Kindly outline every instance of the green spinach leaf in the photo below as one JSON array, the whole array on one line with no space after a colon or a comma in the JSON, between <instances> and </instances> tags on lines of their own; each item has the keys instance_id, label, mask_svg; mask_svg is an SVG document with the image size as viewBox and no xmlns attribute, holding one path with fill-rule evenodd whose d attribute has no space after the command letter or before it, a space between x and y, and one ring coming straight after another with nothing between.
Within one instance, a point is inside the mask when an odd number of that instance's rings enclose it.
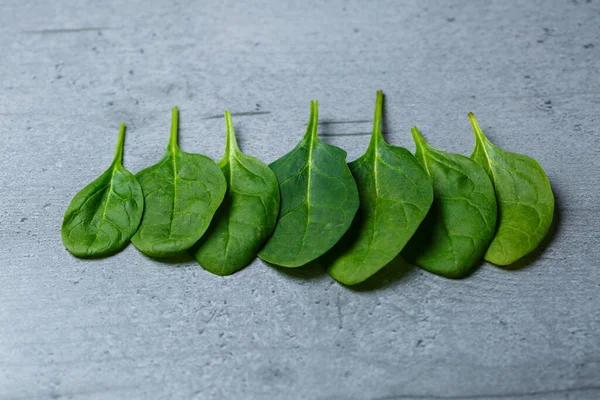
<instances>
[{"instance_id":1,"label":"green spinach leaf","mask_svg":"<svg viewBox=\"0 0 600 400\"><path fill-rule=\"evenodd\" d=\"M296 267L301 266L321 256L327 251L340 239L350 226L359 204L357 186L346 163L346 151L323 142L317 136L318 120L318 103L314 100L311 104L311 117L306 133L301 141L292 151L270 165L280 183L281 207L274 233L259 254L260 258L267 262L286 267Z\"/></svg>"},{"instance_id":2,"label":"green spinach leaf","mask_svg":"<svg viewBox=\"0 0 600 400\"><path fill-rule=\"evenodd\" d=\"M483 167L493 182L498 203L498 226L497 231L484 258L488 261L498 265L510 265L535 249L547 233L551 225L554 212L554 198L549 181L544 171L537 161L527 156L502 150L490 142L483 133L474 115L470 112L469 117L475 134L476 142L471 158Z\"/></svg>"},{"instance_id":3,"label":"green spinach leaf","mask_svg":"<svg viewBox=\"0 0 600 400\"><path fill-rule=\"evenodd\" d=\"M338 281L348 285L360 283L374 274L398 255L413 235L425 217L433 200L433 192L429 177L417 160L407 149L390 145L384 141L381 131L383 93L379 90L377 97L373 132L368 149L364 155L349 164L350 169L357 183L360 201L359 209L351 226L342 239L324 256L330 264L329 274Z\"/></svg>"},{"instance_id":4,"label":"green spinach leaf","mask_svg":"<svg viewBox=\"0 0 600 400\"><path fill-rule=\"evenodd\" d=\"M208 230L201 239L195 252L196 259L203 268L217 275L229 275L241 269L253 261L260 249L273 232L279 211L280 199L277 177L269 167L257 158L242 153L238 146L230 113L225 111L227 133L225 153L219 164L228 184L228 191Z\"/></svg>"},{"instance_id":5,"label":"green spinach leaf","mask_svg":"<svg viewBox=\"0 0 600 400\"><path fill-rule=\"evenodd\" d=\"M431 272L451 278L460 278L468 274L476 262L483 256L495 232L497 209L493 185L483 168L468 157L438 150L427 144L416 127L411 130L417 147L416 156L432 179L434 192L434 200L429 213L403 252L406 259Z\"/></svg>"},{"instance_id":6,"label":"green spinach leaf","mask_svg":"<svg viewBox=\"0 0 600 400\"><path fill-rule=\"evenodd\" d=\"M224 198L227 184L219 166L207 156L183 152L178 145L178 108L172 110L172 122L170 139L165 156L160 162L139 172L136 176L143 190L145 201L144 214L138 230L131 241L141 252L154 257L166 257L184 252L197 242L208 227L214 214Z\"/></svg>"},{"instance_id":7,"label":"green spinach leaf","mask_svg":"<svg viewBox=\"0 0 600 400\"><path fill-rule=\"evenodd\" d=\"M118 142L113 161L109 168L98 178L88 185L73 198L66 211L61 230L61 234L64 245L74 255L80 257L100 257L114 253L125 247L138 228L143 212L144 200L141 187L136 179L122 164L125 130L125 125L121 124Z\"/></svg>"}]
</instances>

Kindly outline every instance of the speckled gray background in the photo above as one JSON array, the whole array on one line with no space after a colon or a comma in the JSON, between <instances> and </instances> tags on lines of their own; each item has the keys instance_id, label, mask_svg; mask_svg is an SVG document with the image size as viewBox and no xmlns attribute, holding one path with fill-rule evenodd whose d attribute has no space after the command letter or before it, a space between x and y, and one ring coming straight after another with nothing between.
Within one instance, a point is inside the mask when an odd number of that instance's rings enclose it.
<instances>
[{"instance_id":1,"label":"speckled gray background","mask_svg":"<svg viewBox=\"0 0 600 400\"><path fill-rule=\"evenodd\" d=\"M600 397L600 173L600 1L327 1L200 2L182 1L64 1L0 0L0 399L369 399L591 399ZM133 173L159 160L166 146L172 105L181 107L181 147L220 158L224 143L223 110L232 110L242 149L269 162L289 151L304 133L311 98L320 100L321 132L324 139L347 150L351 161L366 149L377 88L387 93L387 137L391 143L415 149L408 130L415 123L433 145L468 155L474 143L466 112L474 111L488 136L501 147L534 156L546 170L556 193L558 223L545 250L510 272L485 264L470 278L453 282L404 265L389 269L358 289L342 288L316 267L286 273L258 262L232 277L211 276L192 262L165 264L144 257L131 246L117 256L97 261L79 261L64 250L58 233L63 213L72 196L110 164L120 121L129 124L124 163Z\"/></svg>"}]
</instances>

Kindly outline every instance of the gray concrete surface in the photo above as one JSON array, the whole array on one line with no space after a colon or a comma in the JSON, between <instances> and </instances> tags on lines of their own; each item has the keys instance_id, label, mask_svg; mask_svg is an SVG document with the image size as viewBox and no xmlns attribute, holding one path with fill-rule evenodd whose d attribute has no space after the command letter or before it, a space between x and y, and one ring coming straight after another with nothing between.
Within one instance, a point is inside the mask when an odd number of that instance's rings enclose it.
<instances>
[{"instance_id":1,"label":"gray concrete surface","mask_svg":"<svg viewBox=\"0 0 600 400\"><path fill-rule=\"evenodd\" d=\"M599 133L600 117L600 1L331 1L263 2L179 1L83 1L1 0L0 15L0 399L431 399L591 399L600 397L600 216ZM461 281L447 280L407 266L392 267L358 289L342 288L316 267L287 273L258 262L232 277L211 276L189 260L167 264L144 257L131 246L114 257L93 261L76 260L62 247L59 231L63 213L72 196L110 164L120 121L129 124L125 164L134 173L158 160L166 147L172 105L182 108L181 146L186 150L220 157L224 144L223 110L233 111L242 149L269 162L288 152L304 133L311 98L320 100L321 136L347 150L351 161L366 149L377 88L387 92L387 136L392 143L414 149L408 129L416 123L433 145L468 155L474 143L466 112L474 111L488 136L501 147L534 156L547 171L557 197L557 223L545 248L514 271L505 271L484 263L472 277Z\"/></svg>"}]
</instances>

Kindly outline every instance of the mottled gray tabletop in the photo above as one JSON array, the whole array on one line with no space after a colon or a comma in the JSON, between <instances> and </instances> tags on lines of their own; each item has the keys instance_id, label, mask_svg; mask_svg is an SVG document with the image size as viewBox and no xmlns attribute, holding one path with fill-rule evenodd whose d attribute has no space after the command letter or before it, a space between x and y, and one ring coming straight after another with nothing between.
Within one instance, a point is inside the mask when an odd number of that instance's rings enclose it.
<instances>
[{"instance_id":1,"label":"mottled gray tabletop","mask_svg":"<svg viewBox=\"0 0 600 400\"><path fill-rule=\"evenodd\" d=\"M386 399L591 399L600 397L600 150L600 1L327 1L82 1L1 0L0 15L0 399ZM145 257L131 246L116 256L90 262L74 258L63 247L59 233L63 213L72 196L110 164L120 121L129 125L124 164L134 173L160 159L166 146L172 105L181 108L181 148L220 159L224 144L224 109L232 111L242 150L269 163L291 149L305 131L311 98L320 100L321 137L347 150L350 161L366 149L377 89L387 92L386 133L390 143L415 149L408 129L416 123L432 145L468 156L474 143L467 112L474 111L491 140L505 149L524 153L536 158L547 171L557 199L556 223L543 249L508 272L485 263L469 278L455 282L397 263L356 289L342 287L316 266L287 272L257 262L228 278L211 275L191 261L165 264Z\"/></svg>"}]
</instances>

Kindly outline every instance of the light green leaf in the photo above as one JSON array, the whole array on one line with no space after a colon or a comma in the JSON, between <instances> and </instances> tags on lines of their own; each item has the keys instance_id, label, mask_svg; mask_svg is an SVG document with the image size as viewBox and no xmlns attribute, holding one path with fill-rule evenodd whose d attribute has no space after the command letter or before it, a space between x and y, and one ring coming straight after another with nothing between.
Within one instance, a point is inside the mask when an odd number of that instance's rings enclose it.
<instances>
[{"instance_id":1,"label":"light green leaf","mask_svg":"<svg viewBox=\"0 0 600 400\"><path fill-rule=\"evenodd\" d=\"M279 211L280 198L277 178L271 169L259 159L242 153L237 144L230 112L225 112L227 135L225 153L219 164L228 183L228 191L208 230L198 244L195 256L199 264L208 271L218 275L229 275L241 269L253 261L261 247L273 232Z\"/></svg>"},{"instance_id":2,"label":"light green leaf","mask_svg":"<svg viewBox=\"0 0 600 400\"><path fill-rule=\"evenodd\" d=\"M267 262L286 267L296 267L301 266L324 254L339 240L348 229L357 210L359 201L356 184L346 163L346 152L339 148L322 142L317 136L318 118L318 104L315 100L311 105L311 116L307 131L302 140L292 151L270 165L278 179L280 187L281 201L280 213L273 235L259 254L260 258Z\"/></svg>"},{"instance_id":3,"label":"light green leaf","mask_svg":"<svg viewBox=\"0 0 600 400\"><path fill-rule=\"evenodd\" d=\"M80 257L98 257L108 255L124 248L136 231L142 217L144 199L140 185L134 176L123 167L122 163L125 129L125 125L121 124L119 138L114 159L110 167L98 178L87 186L73 198L66 211L62 225L61 234L64 245L74 255Z\"/></svg>"},{"instance_id":4,"label":"light green leaf","mask_svg":"<svg viewBox=\"0 0 600 400\"><path fill-rule=\"evenodd\" d=\"M383 93L378 91L373 132L369 146L365 154L348 165L357 183L360 201L359 209L351 226L342 239L324 257L330 265L329 270L330 275L340 282L349 285L360 283L374 274L396 257L413 235L426 215L433 200L433 192L429 177L423 168L412 154L404 148L392 146L385 142L381 132Z\"/></svg>"},{"instance_id":5,"label":"light green leaf","mask_svg":"<svg viewBox=\"0 0 600 400\"><path fill-rule=\"evenodd\" d=\"M227 185L222 172L216 163L204 155L182 152L177 144L178 134L178 109L174 108L172 114L172 121L170 141L164 158L157 164L139 172L136 176L144 192L145 202L144 214L138 230L131 241L141 252L154 257L163 257L175 255L184 252L197 242L208 227L213 216L224 197Z\"/></svg>"},{"instance_id":6,"label":"light green leaf","mask_svg":"<svg viewBox=\"0 0 600 400\"><path fill-rule=\"evenodd\" d=\"M438 150L427 144L416 127L411 130L417 147L416 156L432 179L434 192L434 201L426 218L402 253L406 259L431 272L451 278L465 277L485 252L495 232L497 211L494 191L491 181L482 167L467 157Z\"/></svg>"},{"instance_id":7,"label":"light green leaf","mask_svg":"<svg viewBox=\"0 0 600 400\"><path fill-rule=\"evenodd\" d=\"M532 251L538 246L547 233L552 223L554 211L554 198L549 181L544 171L537 161L527 156L502 150L490 142L483 133L474 115L470 112L469 117L475 134L476 142L471 158L483 167L493 182L498 203L498 226L497 231L485 255L486 260L498 265L510 265Z\"/></svg>"}]
</instances>

